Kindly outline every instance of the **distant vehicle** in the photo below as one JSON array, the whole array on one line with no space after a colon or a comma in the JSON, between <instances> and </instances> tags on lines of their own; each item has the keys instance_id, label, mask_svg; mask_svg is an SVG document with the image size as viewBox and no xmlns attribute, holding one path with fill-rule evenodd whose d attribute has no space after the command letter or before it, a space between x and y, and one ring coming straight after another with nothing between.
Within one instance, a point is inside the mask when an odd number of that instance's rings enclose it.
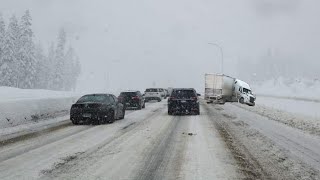
<instances>
[{"instance_id":1,"label":"distant vehicle","mask_svg":"<svg viewBox=\"0 0 320 180\"><path fill-rule=\"evenodd\" d=\"M198 97L199 93L198 95L195 90L192 88L180 88L178 89L173 89L171 95L168 100L168 114L171 115L175 114L176 113L184 113L188 114L195 113L196 115L200 115L200 107Z\"/></svg>"},{"instance_id":2,"label":"distant vehicle","mask_svg":"<svg viewBox=\"0 0 320 180\"><path fill-rule=\"evenodd\" d=\"M164 89L163 88L159 88L162 98L166 99L166 93Z\"/></svg>"},{"instance_id":3,"label":"distant vehicle","mask_svg":"<svg viewBox=\"0 0 320 180\"><path fill-rule=\"evenodd\" d=\"M126 109L128 107L134 107L140 110L140 109L145 108L145 99L142 95L140 91L123 91L125 92L121 92L118 98L119 102L120 102L125 105Z\"/></svg>"},{"instance_id":4,"label":"distant vehicle","mask_svg":"<svg viewBox=\"0 0 320 180\"><path fill-rule=\"evenodd\" d=\"M145 95L144 95L146 103L147 102L153 100L157 100L158 102L162 101L163 97L162 93L163 94L162 92L161 94L160 88L149 88L145 90Z\"/></svg>"},{"instance_id":5,"label":"distant vehicle","mask_svg":"<svg viewBox=\"0 0 320 180\"><path fill-rule=\"evenodd\" d=\"M170 96L169 91L166 89L164 89L166 94L166 98Z\"/></svg>"},{"instance_id":6,"label":"distant vehicle","mask_svg":"<svg viewBox=\"0 0 320 180\"><path fill-rule=\"evenodd\" d=\"M125 115L125 109L123 104L119 102L115 96L111 94L89 94L81 97L76 103L72 105L70 112L70 118L72 123L76 125L80 123L91 123L97 125L107 123L112 123L118 119L124 119Z\"/></svg>"},{"instance_id":7,"label":"distant vehicle","mask_svg":"<svg viewBox=\"0 0 320 180\"><path fill-rule=\"evenodd\" d=\"M168 90L167 88L169 95L170 96L173 90L173 87L168 87Z\"/></svg>"},{"instance_id":8,"label":"distant vehicle","mask_svg":"<svg viewBox=\"0 0 320 180\"><path fill-rule=\"evenodd\" d=\"M205 77L205 95L204 97L206 101L207 99L207 103L216 103L223 104L226 102L235 102L239 101L240 103L247 104L251 106L254 106L256 97L252 94L252 90L248 84L242 81L226 75L220 74L206 74Z\"/></svg>"}]
</instances>

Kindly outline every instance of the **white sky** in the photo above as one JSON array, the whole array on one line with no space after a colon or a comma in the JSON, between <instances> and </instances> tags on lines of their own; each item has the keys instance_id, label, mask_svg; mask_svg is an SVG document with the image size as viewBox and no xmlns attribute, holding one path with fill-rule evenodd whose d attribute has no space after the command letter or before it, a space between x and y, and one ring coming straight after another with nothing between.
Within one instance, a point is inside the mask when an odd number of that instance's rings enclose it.
<instances>
[{"instance_id":1,"label":"white sky","mask_svg":"<svg viewBox=\"0 0 320 180\"><path fill-rule=\"evenodd\" d=\"M111 85L113 90L121 89L136 89L143 90L147 87L151 87L155 81L157 86L194 87L202 90L205 72L220 72L220 56L219 51L216 47L208 45L209 42L219 43L223 47L225 56L225 74L236 74L238 70L236 68L237 60L246 57L257 57L266 52L269 48L276 49L288 54L295 54L305 58L304 61L315 61L319 58L320 32L320 0L160 0L156 1L146 0L1 0L0 12L7 18L13 14L20 16L26 9L30 9L33 20L33 25L36 36L46 47L55 38L60 27L64 27L70 36L70 40L76 49L82 64L83 72L78 85L78 90L91 90L100 91Z\"/></svg>"}]
</instances>

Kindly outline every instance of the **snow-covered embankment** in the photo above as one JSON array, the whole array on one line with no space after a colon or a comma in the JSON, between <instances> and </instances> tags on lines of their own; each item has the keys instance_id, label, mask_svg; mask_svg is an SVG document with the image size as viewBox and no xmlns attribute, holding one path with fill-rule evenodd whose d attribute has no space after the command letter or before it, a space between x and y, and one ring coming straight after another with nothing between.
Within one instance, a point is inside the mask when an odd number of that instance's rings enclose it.
<instances>
[{"instance_id":1,"label":"snow-covered embankment","mask_svg":"<svg viewBox=\"0 0 320 180\"><path fill-rule=\"evenodd\" d=\"M0 129L17 126L23 124L36 123L40 121L43 121L60 116L63 116L68 114L71 104L74 103L79 96L80 95L75 93L69 92L62 92L43 90L33 90L21 89L5 87L0 87Z\"/></svg>"}]
</instances>

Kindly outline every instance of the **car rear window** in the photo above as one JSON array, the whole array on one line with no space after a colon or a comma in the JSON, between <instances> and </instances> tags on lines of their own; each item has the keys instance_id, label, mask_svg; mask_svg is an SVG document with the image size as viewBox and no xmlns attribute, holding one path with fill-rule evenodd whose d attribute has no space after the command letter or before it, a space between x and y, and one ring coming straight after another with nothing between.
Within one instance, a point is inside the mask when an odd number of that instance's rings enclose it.
<instances>
[{"instance_id":1,"label":"car rear window","mask_svg":"<svg viewBox=\"0 0 320 180\"><path fill-rule=\"evenodd\" d=\"M128 97L137 96L137 92L123 92L119 95L121 96Z\"/></svg>"},{"instance_id":2,"label":"car rear window","mask_svg":"<svg viewBox=\"0 0 320 180\"><path fill-rule=\"evenodd\" d=\"M149 88L151 89L146 89L145 93L146 92L158 92L159 90L155 88Z\"/></svg>"},{"instance_id":3,"label":"car rear window","mask_svg":"<svg viewBox=\"0 0 320 180\"><path fill-rule=\"evenodd\" d=\"M107 95L84 95L86 96L82 96L77 102L78 103L95 102L100 102L98 103L105 102L111 102L111 97L110 97Z\"/></svg>"},{"instance_id":4,"label":"car rear window","mask_svg":"<svg viewBox=\"0 0 320 180\"><path fill-rule=\"evenodd\" d=\"M172 96L178 98L188 98L195 97L196 95L195 91L191 90L174 90L171 95Z\"/></svg>"}]
</instances>

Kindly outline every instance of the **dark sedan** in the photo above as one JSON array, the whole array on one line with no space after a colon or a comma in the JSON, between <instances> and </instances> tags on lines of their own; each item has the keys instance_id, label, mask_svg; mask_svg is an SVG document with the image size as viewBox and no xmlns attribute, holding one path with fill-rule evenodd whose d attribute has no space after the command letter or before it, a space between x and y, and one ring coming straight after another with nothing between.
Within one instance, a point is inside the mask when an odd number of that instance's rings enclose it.
<instances>
[{"instance_id":1,"label":"dark sedan","mask_svg":"<svg viewBox=\"0 0 320 180\"><path fill-rule=\"evenodd\" d=\"M85 95L80 98L76 103L72 105L70 112L70 118L73 124L86 123L98 124L111 123L118 119L124 119L125 113L125 109L123 104L118 102L118 100L114 95L110 94L88 94L90 95Z\"/></svg>"},{"instance_id":2,"label":"dark sedan","mask_svg":"<svg viewBox=\"0 0 320 180\"><path fill-rule=\"evenodd\" d=\"M121 92L119 97L118 98L120 102L124 104L126 108L131 108L133 107L139 109L137 110L142 110L140 109L145 108L145 99L141 93L140 91L124 91L126 92Z\"/></svg>"}]
</instances>

